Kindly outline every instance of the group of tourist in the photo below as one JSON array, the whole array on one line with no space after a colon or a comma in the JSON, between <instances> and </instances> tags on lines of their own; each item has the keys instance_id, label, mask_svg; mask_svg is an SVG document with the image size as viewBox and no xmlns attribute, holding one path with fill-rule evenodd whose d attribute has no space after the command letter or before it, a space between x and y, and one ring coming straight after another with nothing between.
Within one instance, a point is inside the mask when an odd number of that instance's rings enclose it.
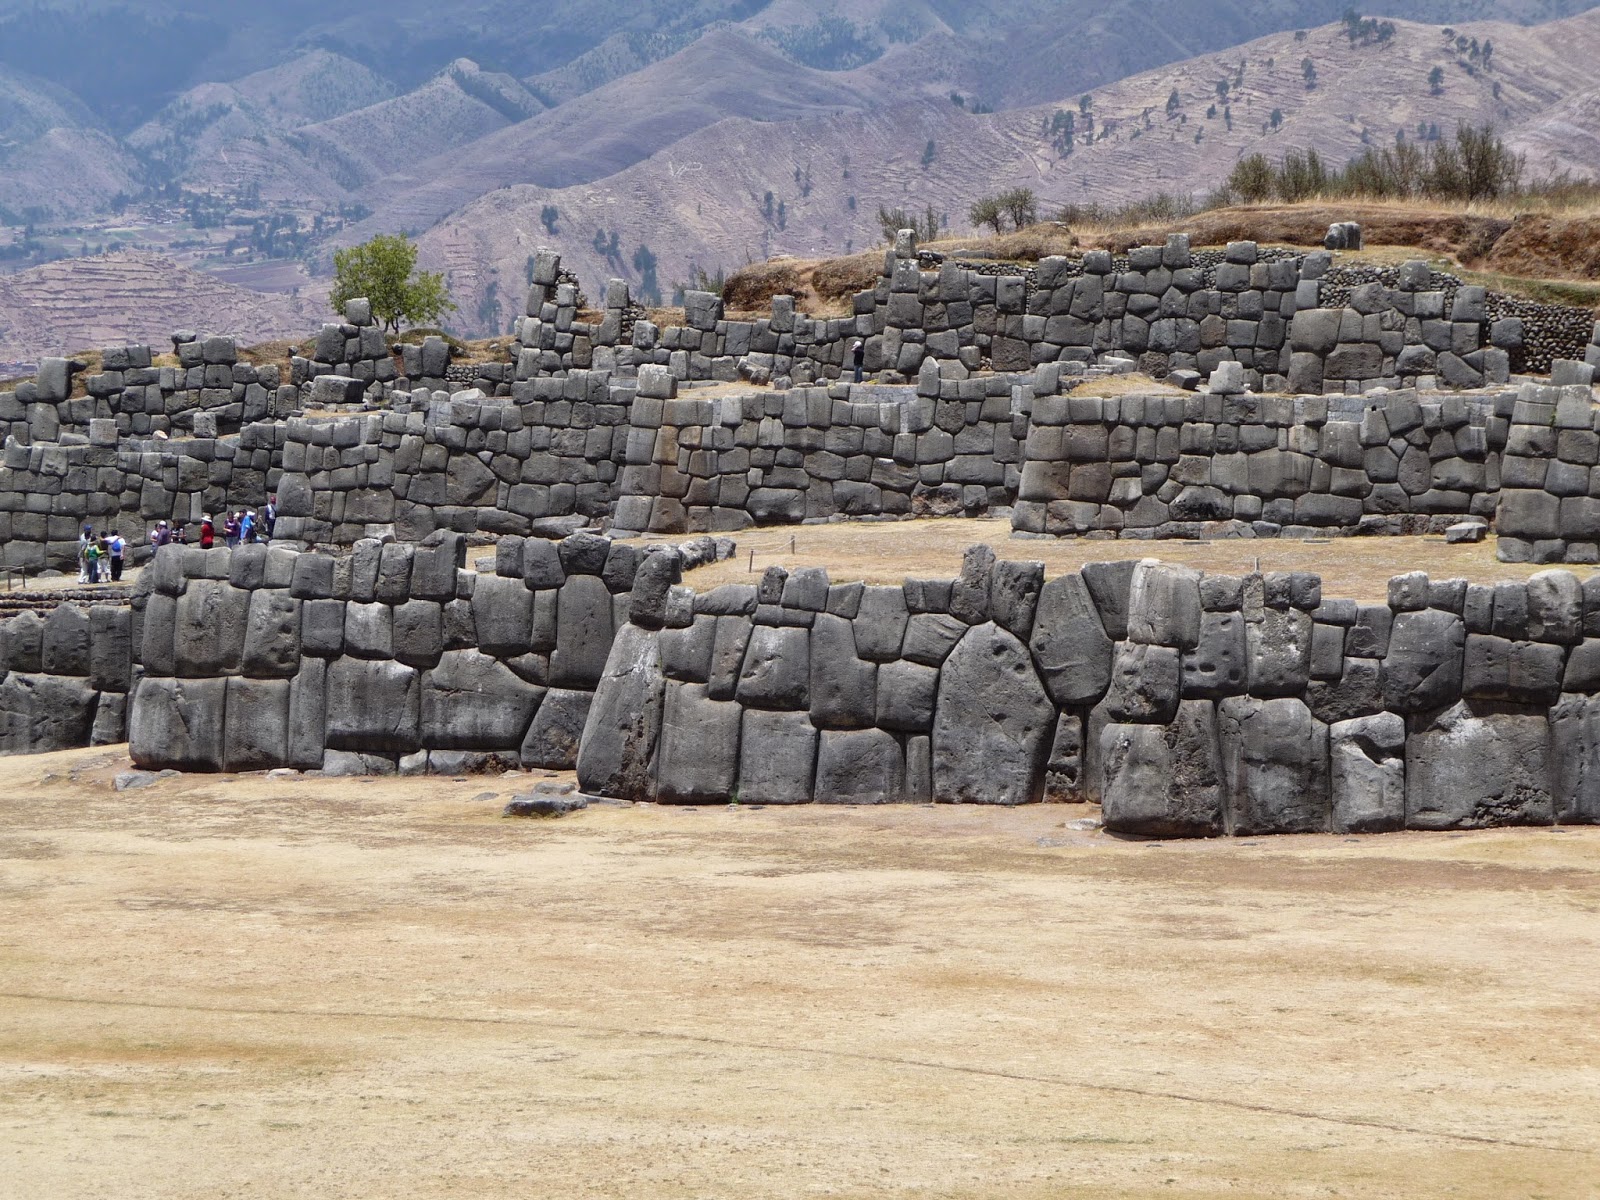
<instances>
[{"instance_id":1,"label":"group of tourist","mask_svg":"<svg viewBox=\"0 0 1600 1200\"><path fill-rule=\"evenodd\" d=\"M274 533L277 517L277 496L272 494L259 514L253 509L242 509L225 515L220 525L220 538L227 547L270 541ZM150 535L150 544L155 548L170 544L188 544L190 537L190 525L182 523L174 525L162 519ZM200 549L212 549L219 539L219 526L210 515L204 515L194 533Z\"/></svg>"},{"instance_id":2,"label":"group of tourist","mask_svg":"<svg viewBox=\"0 0 1600 1200\"><path fill-rule=\"evenodd\" d=\"M126 542L117 530L97 534L91 526L85 525L81 532L78 545L79 583L88 584L120 581L125 560Z\"/></svg>"}]
</instances>

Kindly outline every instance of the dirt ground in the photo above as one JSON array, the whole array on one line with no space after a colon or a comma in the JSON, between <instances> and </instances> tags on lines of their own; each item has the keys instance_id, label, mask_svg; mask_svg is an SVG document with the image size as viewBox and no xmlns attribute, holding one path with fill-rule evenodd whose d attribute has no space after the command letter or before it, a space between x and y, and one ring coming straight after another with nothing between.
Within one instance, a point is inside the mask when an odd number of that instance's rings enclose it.
<instances>
[{"instance_id":1,"label":"dirt ground","mask_svg":"<svg viewBox=\"0 0 1600 1200\"><path fill-rule=\"evenodd\" d=\"M1600 828L1172 843L1121 841L1078 825L1086 807L770 809L599 806L557 823L503 820L501 804L528 779L346 781L187 776L116 794L119 749L0 761L0 1194L19 1198L266 1197L1581 1197L1600 1196Z\"/></svg>"},{"instance_id":2,"label":"dirt ground","mask_svg":"<svg viewBox=\"0 0 1600 1200\"><path fill-rule=\"evenodd\" d=\"M1447 545L1442 536L1310 539L1233 539L1197 542L1070 538L1044 540L1011 538L1008 520L948 518L900 522L847 522L824 525L751 529L732 533L739 552L733 560L691 571L684 581L700 591L723 584L756 582L767 566L823 566L835 582L899 583L905 578L952 578L959 573L964 548L979 541L989 544L1001 559L1044 561L1050 579L1090 562L1155 558L1212 572L1238 574L1257 570L1306 570L1321 574L1324 596L1375 602L1387 599L1387 582L1395 574L1424 569L1435 579L1466 578L1476 583L1525 579L1549 566L1497 562L1494 535L1478 545ZM1585 579L1596 568L1574 565L1566 568ZM677 543L682 536L664 536L647 539Z\"/></svg>"}]
</instances>

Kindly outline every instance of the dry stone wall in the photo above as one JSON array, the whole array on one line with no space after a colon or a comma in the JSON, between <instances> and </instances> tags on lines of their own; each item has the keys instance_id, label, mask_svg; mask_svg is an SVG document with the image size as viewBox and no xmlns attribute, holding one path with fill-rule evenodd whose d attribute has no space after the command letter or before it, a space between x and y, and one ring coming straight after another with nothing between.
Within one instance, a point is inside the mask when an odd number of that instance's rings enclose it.
<instances>
[{"instance_id":1,"label":"dry stone wall","mask_svg":"<svg viewBox=\"0 0 1600 1200\"><path fill-rule=\"evenodd\" d=\"M135 677L134 617L127 605L63 603L43 615L28 610L0 622L0 754L38 753L92 745L114 744L125 740L126 700Z\"/></svg>"},{"instance_id":2,"label":"dry stone wall","mask_svg":"<svg viewBox=\"0 0 1600 1200\"><path fill-rule=\"evenodd\" d=\"M141 554L146 530L159 520L186 524L239 508L262 508L278 484L287 432L285 424L271 420L248 425L232 436L177 440L117 439L108 419L95 419L88 439L63 434L61 441L37 443L7 440L0 466L0 567L34 574L49 569L75 572L79 531L86 523L100 532L117 530Z\"/></svg>"},{"instance_id":3,"label":"dry stone wall","mask_svg":"<svg viewBox=\"0 0 1600 1200\"><path fill-rule=\"evenodd\" d=\"M1047 582L1042 564L998 561L979 547L956 580L909 580L900 587L831 584L821 570L768 571L756 586L725 586L689 598L670 586L656 600L635 595L591 707L577 763L581 786L595 794L659 803L958 802L1016 804L1046 799L1099 799L1109 830L1163 837L1595 822L1600 813L1600 590L1558 570L1519 584L1480 586L1412 574L1394 579L1385 605L1324 598L1316 575L1295 573L1224 577L1148 562L1101 563Z\"/></svg>"},{"instance_id":4,"label":"dry stone wall","mask_svg":"<svg viewBox=\"0 0 1600 1200\"><path fill-rule=\"evenodd\" d=\"M552 283L560 258L545 251L516 330L518 379L573 370L665 366L678 381L788 378L802 384L847 374L850 346L861 339L866 371L913 379L931 362L946 377L963 378L979 370L1024 371L1044 363L1092 364L1108 355L1125 356L1159 378L1180 371L1207 377L1225 363L1236 363L1253 389L1321 394L1407 386L1473 388L1505 382L1528 357L1528 324L1505 299L1436 273L1424 261L1364 274L1343 271L1330 281L1331 255L1323 251L1301 256L1242 242L1197 257L1182 234L1163 245L1133 248L1125 258L1094 250L1078 258L1054 257L1013 273L946 262L926 271L909 238L887 255L878 286L853 297L853 317L818 319L796 313L792 297L775 297L770 317L728 320L716 295L687 293L685 326L662 328L637 320L624 340L627 287L612 280L602 322L579 321L575 286ZM1549 360L1543 333L1532 339L1534 358Z\"/></svg>"},{"instance_id":5,"label":"dry stone wall","mask_svg":"<svg viewBox=\"0 0 1600 1200\"><path fill-rule=\"evenodd\" d=\"M558 542L502 538L493 575L466 570L463 535L443 531L417 544L364 539L345 557L257 545L206 550L170 546L158 552L136 600L139 673L128 724L131 757L139 766L191 770L318 769L336 773L451 772L494 764L571 768L593 691L607 662L616 628L625 621L640 563L652 557L638 547L584 532ZM708 538L668 552L676 565L714 560L718 544Z\"/></svg>"},{"instance_id":6,"label":"dry stone wall","mask_svg":"<svg viewBox=\"0 0 1600 1200\"><path fill-rule=\"evenodd\" d=\"M1465 516L1494 517L1501 484L1501 457L1517 406L1516 394L1428 395L1404 389L1366 397L1260 396L1248 393L1220 394L1037 397L1033 403L1012 525L1019 533L1059 535L1112 531L1128 536L1178 537L1353 532L1418 532L1450 525Z\"/></svg>"}]
</instances>

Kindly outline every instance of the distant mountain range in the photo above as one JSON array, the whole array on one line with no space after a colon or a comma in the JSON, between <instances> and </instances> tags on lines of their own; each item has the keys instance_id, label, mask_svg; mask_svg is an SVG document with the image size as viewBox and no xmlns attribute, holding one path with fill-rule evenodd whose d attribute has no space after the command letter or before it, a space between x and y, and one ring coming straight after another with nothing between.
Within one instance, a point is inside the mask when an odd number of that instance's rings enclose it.
<instances>
[{"instance_id":1,"label":"distant mountain range","mask_svg":"<svg viewBox=\"0 0 1600 1200\"><path fill-rule=\"evenodd\" d=\"M112 214L146 207L146 227L163 226L162 254L200 268L283 252L259 232L249 248L215 230L294 215L303 267L277 275L312 298L333 246L389 230L416 234L426 262L449 271L463 333L500 332L518 309L529 256L541 244L556 245L592 291L613 274L666 299L675 282L777 253L837 254L878 241L877 208L933 209L959 231L972 198L1008 185L1033 186L1045 206L1211 189L1244 153L1315 147L1338 163L1367 145L1451 130L1459 119L1492 121L1538 165L1600 173L1600 91L1590 79L1600 28L1590 0L1397 0L1363 33L1339 23L1345 0L1167 0L1162 4L1076 0L550 0L533 7L504 0L466 0L443 10L414 0L246 3L0 2L0 227L53 233L64 254L115 243ZM184 222L213 230L184 241Z\"/></svg>"}]
</instances>

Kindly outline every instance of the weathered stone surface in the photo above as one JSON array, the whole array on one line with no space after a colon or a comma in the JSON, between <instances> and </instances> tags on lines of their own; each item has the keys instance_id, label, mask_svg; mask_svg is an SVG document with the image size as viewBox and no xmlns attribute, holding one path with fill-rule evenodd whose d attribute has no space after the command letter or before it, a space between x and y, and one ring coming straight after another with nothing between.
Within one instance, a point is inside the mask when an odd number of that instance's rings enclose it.
<instances>
[{"instance_id":1,"label":"weathered stone surface","mask_svg":"<svg viewBox=\"0 0 1600 1200\"><path fill-rule=\"evenodd\" d=\"M804 712L784 712L745 709L742 716L737 794L740 804L801 804L811 802L819 734Z\"/></svg>"},{"instance_id":2,"label":"weathered stone surface","mask_svg":"<svg viewBox=\"0 0 1600 1200\"><path fill-rule=\"evenodd\" d=\"M286 743L286 766L309 771L320 769L323 763L326 733L326 661L318 658L305 658L296 675L290 682L289 721Z\"/></svg>"},{"instance_id":3,"label":"weathered stone surface","mask_svg":"<svg viewBox=\"0 0 1600 1200\"><path fill-rule=\"evenodd\" d=\"M191 579L177 603L175 623L173 663L176 675L189 678L207 678L237 669L244 642L250 593L233 588L221 580Z\"/></svg>"},{"instance_id":4,"label":"weathered stone surface","mask_svg":"<svg viewBox=\"0 0 1600 1200\"><path fill-rule=\"evenodd\" d=\"M247 771L266 770L286 766L290 707L290 682L286 679L262 679L228 678L226 684L223 768L229 771Z\"/></svg>"},{"instance_id":5,"label":"weathered stone surface","mask_svg":"<svg viewBox=\"0 0 1600 1200\"><path fill-rule=\"evenodd\" d=\"M1173 723L1166 725L1107 724L1099 735L1104 775L1102 806L1106 829L1115 832L1156 837L1216 837L1224 831L1223 783L1214 706L1207 701L1189 700L1181 702Z\"/></svg>"},{"instance_id":6,"label":"weathered stone surface","mask_svg":"<svg viewBox=\"0 0 1600 1200\"><path fill-rule=\"evenodd\" d=\"M1554 821L1559 824L1600 824L1600 696L1569 694L1562 696L1549 713L1549 762Z\"/></svg>"},{"instance_id":7,"label":"weathered stone surface","mask_svg":"<svg viewBox=\"0 0 1600 1200\"><path fill-rule=\"evenodd\" d=\"M130 757L137 766L149 769L171 768L181 770L214 771L223 769L225 724L226 680L221 678L186 680L147 677L137 685L129 720ZM0 685L0 693L12 685L16 675Z\"/></svg>"},{"instance_id":8,"label":"weathered stone surface","mask_svg":"<svg viewBox=\"0 0 1600 1200\"><path fill-rule=\"evenodd\" d=\"M240 666L245 675L258 678L290 678L298 671L301 657L300 638L300 602L283 589L262 589L250 594L246 620L243 648Z\"/></svg>"},{"instance_id":9,"label":"weathered stone surface","mask_svg":"<svg viewBox=\"0 0 1600 1200\"><path fill-rule=\"evenodd\" d=\"M811 632L810 659L810 712L812 723L819 729L869 728L874 725L877 705L877 665L857 657L851 622L823 612L817 616Z\"/></svg>"},{"instance_id":10,"label":"weathered stone surface","mask_svg":"<svg viewBox=\"0 0 1600 1200\"><path fill-rule=\"evenodd\" d=\"M1146 560L1137 564L1131 579L1128 615L1128 638L1131 642L1191 649L1199 643L1201 608L1199 587L1200 573L1192 568Z\"/></svg>"},{"instance_id":11,"label":"weathered stone surface","mask_svg":"<svg viewBox=\"0 0 1600 1200\"><path fill-rule=\"evenodd\" d=\"M1390 711L1409 714L1450 706L1459 698L1462 674L1465 628L1461 617L1440 610L1428 609L1396 614L1390 636L1388 653L1383 658L1384 707Z\"/></svg>"},{"instance_id":12,"label":"weathered stone surface","mask_svg":"<svg viewBox=\"0 0 1600 1200\"><path fill-rule=\"evenodd\" d=\"M1045 764L1055 730L1056 710L1037 675L1027 651L1014 636L990 622L971 628L941 670L932 738L932 781L934 802L1016 804L1036 802L1043 797Z\"/></svg>"},{"instance_id":13,"label":"weathered stone surface","mask_svg":"<svg viewBox=\"0 0 1600 1200\"><path fill-rule=\"evenodd\" d=\"M556 647L550 656L550 680L554 687L589 690L597 684L604 670L614 636L614 610L609 591L597 575L574 573L561 588L557 611L557 634Z\"/></svg>"},{"instance_id":14,"label":"weathered stone surface","mask_svg":"<svg viewBox=\"0 0 1600 1200\"><path fill-rule=\"evenodd\" d=\"M964 635L969 626L957 618L941 613L918 613L909 618L902 650L903 657L911 661L932 666L940 666Z\"/></svg>"},{"instance_id":15,"label":"weathered stone surface","mask_svg":"<svg viewBox=\"0 0 1600 1200\"><path fill-rule=\"evenodd\" d=\"M471 607L478 649L495 657L509 658L528 652L531 646L535 596L520 580L494 576L478 576L475 581L471 597ZM609 594L607 594L607 612L609 618Z\"/></svg>"},{"instance_id":16,"label":"weathered stone surface","mask_svg":"<svg viewBox=\"0 0 1600 1200\"><path fill-rule=\"evenodd\" d=\"M940 670L935 668L903 660L884 664L878 668L876 725L886 730L910 732L927 732L931 730L936 707Z\"/></svg>"},{"instance_id":17,"label":"weathered stone surface","mask_svg":"<svg viewBox=\"0 0 1600 1200\"><path fill-rule=\"evenodd\" d=\"M857 654L863 659L881 663L890 662L900 657L908 620L903 587L870 586L864 589L856 617L853 622Z\"/></svg>"},{"instance_id":18,"label":"weathered stone surface","mask_svg":"<svg viewBox=\"0 0 1600 1200\"><path fill-rule=\"evenodd\" d=\"M665 686L661 737L658 750L656 777L656 799L662 803L726 802L733 798L738 777L741 707L735 702L708 699L703 685L669 681Z\"/></svg>"},{"instance_id":19,"label":"weathered stone surface","mask_svg":"<svg viewBox=\"0 0 1600 1200\"><path fill-rule=\"evenodd\" d=\"M705 683L709 680L718 618L701 614L687 627L663 630L660 640L662 667L668 678L686 682ZM713 698L724 699L728 697L720 696Z\"/></svg>"},{"instance_id":20,"label":"weathered stone surface","mask_svg":"<svg viewBox=\"0 0 1600 1200\"><path fill-rule=\"evenodd\" d=\"M1202 614L1197 645L1182 655L1182 697L1187 698L1204 698L1219 699L1227 696L1244 694L1247 689L1249 659L1244 618L1239 611L1209 611Z\"/></svg>"},{"instance_id":21,"label":"weathered stone surface","mask_svg":"<svg viewBox=\"0 0 1600 1200\"><path fill-rule=\"evenodd\" d=\"M995 623L1025 642L1031 637L1038 601L1044 581L1044 564L1037 562L1003 560L994 565L990 586L990 609Z\"/></svg>"},{"instance_id":22,"label":"weathered stone surface","mask_svg":"<svg viewBox=\"0 0 1600 1200\"><path fill-rule=\"evenodd\" d=\"M1328 729L1314 718L1304 702L1296 698L1257 699L1253 697L1235 697L1222 701L1218 707L1219 738L1231 832L1240 835L1326 831L1330 822Z\"/></svg>"},{"instance_id":23,"label":"weathered stone surface","mask_svg":"<svg viewBox=\"0 0 1600 1200\"><path fill-rule=\"evenodd\" d=\"M903 802L906 798L905 761L901 747L894 735L874 729L851 731L824 731L820 734L813 796L817 803L870 804Z\"/></svg>"},{"instance_id":24,"label":"weathered stone surface","mask_svg":"<svg viewBox=\"0 0 1600 1200\"><path fill-rule=\"evenodd\" d=\"M1111 722L1167 724L1174 718L1179 703L1181 688L1180 654L1176 648L1122 642L1116 647L1110 684L1102 706Z\"/></svg>"},{"instance_id":25,"label":"weathered stone surface","mask_svg":"<svg viewBox=\"0 0 1600 1200\"><path fill-rule=\"evenodd\" d=\"M653 767L660 734L665 677L661 669L657 633L629 623L619 631L590 708L577 761L578 783L586 793L647 802L654 796Z\"/></svg>"},{"instance_id":26,"label":"weathered stone surface","mask_svg":"<svg viewBox=\"0 0 1600 1200\"><path fill-rule=\"evenodd\" d=\"M1048 803L1074 803L1086 800L1085 759L1083 740L1083 718L1078 713L1064 713L1059 716L1046 765L1045 786L1045 798Z\"/></svg>"},{"instance_id":27,"label":"weathered stone surface","mask_svg":"<svg viewBox=\"0 0 1600 1200\"><path fill-rule=\"evenodd\" d=\"M737 700L750 707L778 709L803 709L809 707L810 638L808 629L790 626L756 626L751 631L737 683Z\"/></svg>"},{"instance_id":28,"label":"weathered stone surface","mask_svg":"<svg viewBox=\"0 0 1600 1200\"><path fill-rule=\"evenodd\" d=\"M1105 692L1111 680L1113 645L1083 576L1075 572L1046 582L1041 589L1030 645L1034 661L1051 699L1061 707L1095 703Z\"/></svg>"},{"instance_id":29,"label":"weathered stone surface","mask_svg":"<svg viewBox=\"0 0 1600 1200\"><path fill-rule=\"evenodd\" d=\"M1404 720L1395 713L1381 713L1370 716L1337 722L1329 727L1330 785L1333 831L1338 832L1381 832L1402 829L1405 819L1405 750L1406 732Z\"/></svg>"},{"instance_id":30,"label":"weathered stone surface","mask_svg":"<svg viewBox=\"0 0 1600 1200\"><path fill-rule=\"evenodd\" d=\"M1523 824L1549 824L1554 818L1547 764L1550 733L1545 714L1513 709L1490 702L1461 701L1439 711L1408 736L1406 750L1406 827L1414 829L1451 829Z\"/></svg>"},{"instance_id":31,"label":"weathered stone surface","mask_svg":"<svg viewBox=\"0 0 1600 1200\"><path fill-rule=\"evenodd\" d=\"M420 748L419 710L420 678L417 670L392 661L346 658L337 659L329 666L326 686L327 746L332 749L354 752L410 753Z\"/></svg>"},{"instance_id":32,"label":"weathered stone surface","mask_svg":"<svg viewBox=\"0 0 1600 1200\"><path fill-rule=\"evenodd\" d=\"M545 691L527 684L501 662L476 650L445 651L437 666L423 674L421 692L421 743L429 749L504 750L521 745Z\"/></svg>"},{"instance_id":33,"label":"weathered stone surface","mask_svg":"<svg viewBox=\"0 0 1600 1200\"><path fill-rule=\"evenodd\" d=\"M1258 698L1294 697L1303 695L1310 681L1312 647L1314 624L1309 614L1297 609L1269 608L1260 611L1259 619L1246 622L1249 693Z\"/></svg>"},{"instance_id":34,"label":"weathered stone surface","mask_svg":"<svg viewBox=\"0 0 1600 1200\"><path fill-rule=\"evenodd\" d=\"M594 695L590 692L559 689L550 689L538 707L519 752L523 766L556 770L571 770L576 766L582 733Z\"/></svg>"},{"instance_id":35,"label":"weathered stone surface","mask_svg":"<svg viewBox=\"0 0 1600 1200\"><path fill-rule=\"evenodd\" d=\"M64 750L88 745L94 725L98 695L84 680L51 675L39 675L11 672L0 684L0 753L19 754Z\"/></svg>"}]
</instances>

